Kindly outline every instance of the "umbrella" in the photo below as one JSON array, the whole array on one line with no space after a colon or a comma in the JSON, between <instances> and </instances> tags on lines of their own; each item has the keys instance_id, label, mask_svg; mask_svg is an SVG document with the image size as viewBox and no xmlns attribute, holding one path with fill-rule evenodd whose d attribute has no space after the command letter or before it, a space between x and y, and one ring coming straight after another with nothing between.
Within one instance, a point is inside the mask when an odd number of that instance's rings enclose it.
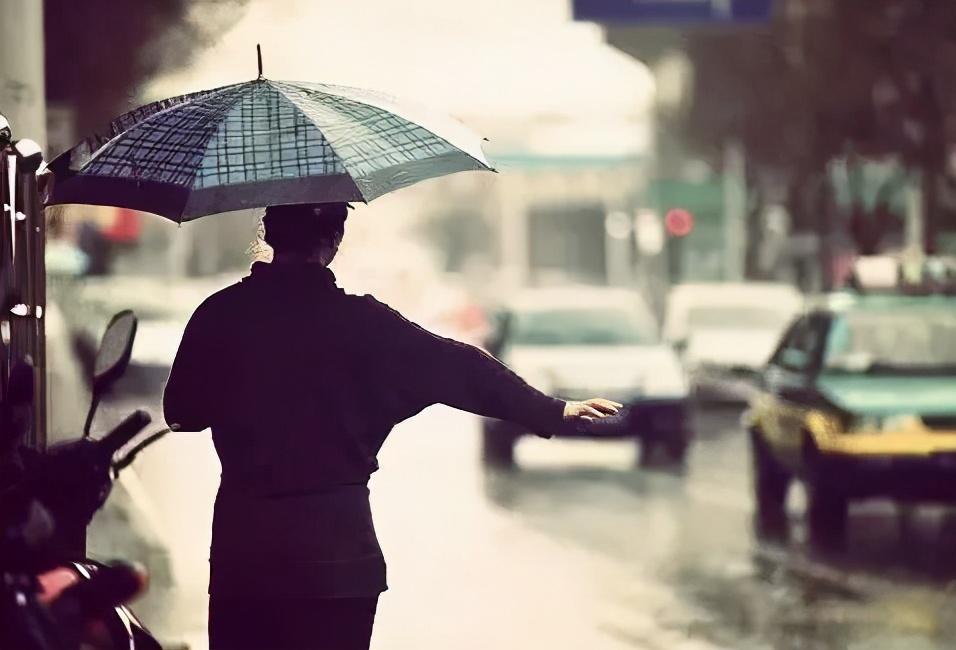
<instances>
[{"instance_id":1,"label":"umbrella","mask_svg":"<svg viewBox=\"0 0 956 650\"><path fill-rule=\"evenodd\" d=\"M151 103L114 119L105 134L93 135L49 163L54 178L46 190L46 205L74 203L117 206L153 213L180 222L226 211L293 203L369 201L386 193L429 178L466 170L493 170L481 149L481 139L451 118L431 116L374 91L326 84L274 81L261 76L257 79Z\"/></svg>"}]
</instances>

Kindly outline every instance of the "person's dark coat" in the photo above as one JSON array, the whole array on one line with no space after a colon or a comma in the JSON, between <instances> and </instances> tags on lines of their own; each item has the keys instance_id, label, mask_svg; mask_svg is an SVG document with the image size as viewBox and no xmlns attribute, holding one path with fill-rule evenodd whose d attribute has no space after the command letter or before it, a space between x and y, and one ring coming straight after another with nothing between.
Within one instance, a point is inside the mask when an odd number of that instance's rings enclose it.
<instances>
[{"instance_id":1,"label":"person's dark coat","mask_svg":"<svg viewBox=\"0 0 956 650\"><path fill-rule=\"evenodd\" d=\"M440 403L485 416L516 422L541 435L562 429L564 402L541 394L492 357L477 348L431 334L372 297L349 295L337 287L332 272L316 264L255 264L250 277L208 298L194 313L187 326L165 390L164 409L167 422L193 432L210 427L223 469L214 522L211 592L237 594L258 592L313 597L363 597L386 589L384 563L371 520L366 483L377 467L376 455L393 427L431 405Z\"/></svg>"}]
</instances>

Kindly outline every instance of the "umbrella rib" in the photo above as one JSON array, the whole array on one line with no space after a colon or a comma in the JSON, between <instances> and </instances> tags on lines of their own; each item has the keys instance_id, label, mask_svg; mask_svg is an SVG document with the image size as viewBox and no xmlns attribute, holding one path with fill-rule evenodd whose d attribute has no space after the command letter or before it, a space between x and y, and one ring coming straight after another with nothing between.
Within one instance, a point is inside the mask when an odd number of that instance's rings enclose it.
<instances>
[{"instance_id":1,"label":"umbrella rib","mask_svg":"<svg viewBox=\"0 0 956 650\"><path fill-rule=\"evenodd\" d=\"M151 124L155 118L159 118L176 109L180 109L200 100L204 101L222 97L225 93L238 89L246 90L246 83L232 84L208 91L201 91L181 96L189 98L173 104L151 114L115 136L99 147L90 155L90 159L84 164L82 169L86 169L115 144L131 134L142 126ZM180 225L183 221L182 213L178 219L169 218ZM135 161L127 159L127 162L135 168L137 167ZM70 155L68 151L61 155ZM202 97L195 97L202 94ZM195 173L192 178L195 179Z\"/></svg>"},{"instance_id":2,"label":"umbrella rib","mask_svg":"<svg viewBox=\"0 0 956 650\"><path fill-rule=\"evenodd\" d=\"M314 127L328 144L329 148L342 165L357 191L363 198L364 203L369 203L362 190L352 177L352 173L348 169L348 165L345 157L341 156L336 150L332 142L324 133L319 126L313 122ZM281 87L283 82L276 82L268 80L268 84L275 89L280 97L291 104L297 110L304 112L296 103L293 99L288 96Z\"/></svg>"},{"instance_id":3,"label":"umbrella rib","mask_svg":"<svg viewBox=\"0 0 956 650\"><path fill-rule=\"evenodd\" d=\"M260 82L241 84L243 93L237 94L236 100L221 117L217 124L222 124L233 111L240 110L246 98L266 86L274 94L277 101L286 103L288 108L298 113L305 113L298 105L273 84L271 80L265 79ZM305 125L315 131L316 135L324 141L335 161L342 169L339 173L347 179L354 191L362 201L367 203L367 199L351 175L345 163L345 159L337 153L317 125L310 120L306 120ZM218 130L213 130L213 136L205 140L202 156L204 159L210 152L211 142ZM230 187L252 183L261 183L264 179L254 178L246 178L244 182L234 183L228 183ZM191 193L203 190L194 186L200 172L198 167L194 170L193 179L190 185ZM191 220L184 211L179 218L180 223ZM301 176L295 178L302 180L309 176ZM265 180L283 180L278 177ZM353 196L348 200L356 200ZM192 200L188 199L187 204Z\"/></svg>"},{"instance_id":4,"label":"umbrella rib","mask_svg":"<svg viewBox=\"0 0 956 650\"><path fill-rule=\"evenodd\" d=\"M403 120L420 128L440 140L453 149L459 151L480 165L492 171L497 172L495 168L488 163L484 162L462 148L455 145L444 137L436 133L424 125L407 118L403 117L395 112L368 102L363 101L342 95L337 95L312 88L302 84L301 87L309 91L323 95L325 97L343 99L379 111L385 111ZM283 84L286 82L271 82L274 84ZM331 110L336 110L331 106L327 106Z\"/></svg>"},{"instance_id":5,"label":"umbrella rib","mask_svg":"<svg viewBox=\"0 0 956 650\"><path fill-rule=\"evenodd\" d=\"M155 118L159 116L163 116L168 112L193 102L195 100L192 99L178 103L173 104L150 115L110 139L91 153L90 158L83 167L86 167L94 161L109 147L136 129L151 122ZM221 94L226 91L242 85L244 83L238 83L225 86L209 91L203 98L204 100ZM202 91L193 94L202 94Z\"/></svg>"},{"instance_id":6,"label":"umbrella rib","mask_svg":"<svg viewBox=\"0 0 956 650\"><path fill-rule=\"evenodd\" d=\"M256 87L255 83L243 82L245 83L235 84L231 87L241 87L242 92L237 94L231 107L223 113L221 121L214 122L215 126L206 137L203 143L202 153L200 160L204 159L213 136L218 132L219 126L223 120L225 120L230 111L235 109L250 94L254 92ZM188 186L191 190L194 189L195 182L200 170L198 165L194 170ZM182 222L182 216L180 222Z\"/></svg>"}]
</instances>

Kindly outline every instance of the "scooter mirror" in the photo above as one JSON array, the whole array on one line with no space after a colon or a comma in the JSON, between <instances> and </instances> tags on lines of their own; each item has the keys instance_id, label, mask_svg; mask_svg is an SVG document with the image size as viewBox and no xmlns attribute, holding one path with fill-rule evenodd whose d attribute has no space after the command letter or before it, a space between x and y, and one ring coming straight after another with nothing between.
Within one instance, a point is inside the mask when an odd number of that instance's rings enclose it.
<instances>
[{"instance_id":1,"label":"scooter mirror","mask_svg":"<svg viewBox=\"0 0 956 650\"><path fill-rule=\"evenodd\" d=\"M100 399L113 383L122 375L129 363L138 323L136 316L130 309L116 314L111 320L102 338L94 363L92 399L83 431L83 438L89 437L93 421Z\"/></svg>"},{"instance_id":2,"label":"scooter mirror","mask_svg":"<svg viewBox=\"0 0 956 650\"><path fill-rule=\"evenodd\" d=\"M95 394L100 395L117 379L122 375L128 365L137 328L138 321L134 313L128 309L115 315L110 322L102 338L95 360L94 367L93 388Z\"/></svg>"}]
</instances>

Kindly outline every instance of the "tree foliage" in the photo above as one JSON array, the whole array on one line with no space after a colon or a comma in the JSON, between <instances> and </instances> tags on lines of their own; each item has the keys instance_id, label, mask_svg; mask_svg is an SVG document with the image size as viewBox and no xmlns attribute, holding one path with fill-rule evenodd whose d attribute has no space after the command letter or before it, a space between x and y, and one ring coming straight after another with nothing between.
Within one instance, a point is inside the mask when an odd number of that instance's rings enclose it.
<instances>
[{"instance_id":1,"label":"tree foliage","mask_svg":"<svg viewBox=\"0 0 956 650\"><path fill-rule=\"evenodd\" d=\"M956 26L956 2L942 0L781 0L775 21L763 29L719 31L697 30L686 33L683 48L695 67L691 108L676 124L693 150L714 158L728 137L741 140L751 163L757 170L782 176L800 194L810 183L819 187L829 162L838 157L861 160L871 157L895 156L906 169L919 171L933 183L943 175L947 152L956 139Z\"/></svg>"},{"instance_id":2,"label":"tree foliage","mask_svg":"<svg viewBox=\"0 0 956 650\"><path fill-rule=\"evenodd\" d=\"M193 55L212 42L242 16L247 0L140 0L121 2L110 0L44 0L44 23L46 88L48 101L70 105L76 111L77 131L82 134L100 128L112 118L135 107L140 87L157 74L180 68L189 63Z\"/></svg>"},{"instance_id":3,"label":"tree foliage","mask_svg":"<svg viewBox=\"0 0 956 650\"><path fill-rule=\"evenodd\" d=\"M792 169L795 162L818 166L849 148L865 154L899 154L912 166L938 163L945 139L953 139L954 124L945 124L944 116L956 113L956 88L951 80L956 71L956 3L944 0L795 0L782 4L777 20L766 29L750 31L697 31L687 34L685 50L695 65L694 103L684 125L692 141L706 151L728 137L740 137L757 163Z\"/></svg>"}]
</instances>

